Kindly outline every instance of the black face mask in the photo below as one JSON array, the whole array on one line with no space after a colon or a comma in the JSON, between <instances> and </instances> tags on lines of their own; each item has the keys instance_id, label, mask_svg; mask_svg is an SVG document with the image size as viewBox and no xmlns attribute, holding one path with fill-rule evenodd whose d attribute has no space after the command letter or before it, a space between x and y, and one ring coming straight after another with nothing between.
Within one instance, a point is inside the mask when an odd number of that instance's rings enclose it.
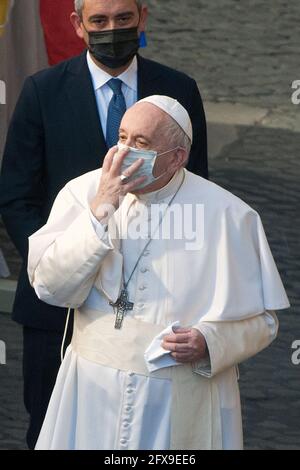
<instances>
[{"instance_id":1,"label":"black face mask","mask_svg":"<svg viewBox=\"0 0 300 470\"><path fill-rule=\"evenodd\" d=\"M121 67L127 64L136 54L139 48L139 42L138 27L133 28L119 29L97 32L91 32L87 31L89 35L89 49L94 58L105 66L112 69Z\"/></svg>"}]
</instances>

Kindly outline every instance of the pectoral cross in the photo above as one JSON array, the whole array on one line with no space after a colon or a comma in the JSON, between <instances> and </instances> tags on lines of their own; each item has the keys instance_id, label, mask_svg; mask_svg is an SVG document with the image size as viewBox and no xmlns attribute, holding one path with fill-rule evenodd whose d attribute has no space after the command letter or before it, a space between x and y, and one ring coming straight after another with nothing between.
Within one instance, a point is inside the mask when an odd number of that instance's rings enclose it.
<instances>
[{"instance_id":1,"label":"pectoral cross","mask_svg":"<svg viewBox=\"0 0 300 470\"><path fill-rule=\"evenodd\" d=\"M114 329L121 329L124 317L127 311L132 310L133 310L134 303L130 302L128 299L128 293L126 289L123 289L121 293L119 298L117 299L116 303L110 302L110 305L115 308L117 308L116 318L114 327L116 328Z\"/></svg>"}]
</instances>

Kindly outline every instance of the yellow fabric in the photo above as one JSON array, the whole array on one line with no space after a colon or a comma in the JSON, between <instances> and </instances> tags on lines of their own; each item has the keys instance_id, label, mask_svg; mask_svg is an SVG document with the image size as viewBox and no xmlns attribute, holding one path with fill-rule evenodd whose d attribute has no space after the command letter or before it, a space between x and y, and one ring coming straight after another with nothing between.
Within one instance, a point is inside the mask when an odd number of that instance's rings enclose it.
<instances>
[{"instance_id":1,"label":"yellow fabric","mask_svg":"<svg viewBox=\"0 0 300 470\"><path fill-rule=\"evenodd\" d=\"M215 381L194 373L191 364L169 367L150 373L147 368L144 358L144 352L156 335L165 328L165 326L148 323L127 317L122 329L117 331L114 327L115 316L110 313L104 313L86 308L75 311L74 331L72 341L72 348L80 356L90 361L124 371L129 371L149 377L172 380L171 450L178 450L191 449L198 450L222 449L222 437L219 394Z\"/></svg>"},{"instance_id":2,"label":"yellow fabric","mask_svg":"<svg viewBox=\"0 0 300 470\"><path fill-rule=\"evenodd\" d=\"M0 0L0 37L4 34L6 22L7 22L9 10L11 5L11 0Z\"/></svg>"}]
</instances>

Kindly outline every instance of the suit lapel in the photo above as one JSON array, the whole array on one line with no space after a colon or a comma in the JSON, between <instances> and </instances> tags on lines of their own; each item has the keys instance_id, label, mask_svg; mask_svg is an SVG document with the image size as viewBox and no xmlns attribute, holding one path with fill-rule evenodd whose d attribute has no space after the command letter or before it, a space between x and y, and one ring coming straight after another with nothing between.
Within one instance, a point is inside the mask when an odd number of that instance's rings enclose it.
<instances>
[{"instance_id":1,"label":"suit lapel","mask_svg":"<svg viewBox=\"0 0 300 470\"><path fill-rule=\"evenodd\" d=\"M138 100L142 99L148 96L159 93L159 83L160 73L154 63L149 61L138 55L137 57L138 61Z\"/></svg>"},{"instance_id":2,"label":"suit lapel","mask_svg":"<svg viewBox=\"0 0 300 470\"><path fill-rule=\"evenodd\" d=\"M71 110L70 116L73 116L73 119L80 123L80 130L88 143L90 148L85 157L85 167L89 167L93 168L98 167L101 162L101 158L105 156L107 148L103 133L97 106L96 98L91 78L86 59L86 51L78 59L78 61L69 63L69 74L67 87L67 95ZM98 158L97 162L94 158Z\"/></svg>"}]
</instances>

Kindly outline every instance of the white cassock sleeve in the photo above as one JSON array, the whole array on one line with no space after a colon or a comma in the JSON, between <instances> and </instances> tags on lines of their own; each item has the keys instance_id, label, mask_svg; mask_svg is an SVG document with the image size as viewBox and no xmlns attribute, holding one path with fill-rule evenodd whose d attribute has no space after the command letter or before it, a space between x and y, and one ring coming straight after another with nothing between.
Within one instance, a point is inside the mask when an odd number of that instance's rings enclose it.
<instances>
[{"instance_id":1,"label":"white cassock sleeve","mask_svg":"<svg viewBox=\"0 0 300 470\"><path fill-rule=\"evenodd\" d=\"M213 377L219 373L252 357L267 347L276 338L278 330L278 320L275 312L267 311L260 315L247 319L238 321L220 322L201 322L193 327L199 330L205 338L209 353L209 358L201 361L194 365L194 372L207 377Z\"/></svg>"},{"instance_id":2,"label":"white cassock sleeve","mask_svg":"<svg viewBox=\"0 0 300 470\"><path fill-rule=\"evenodd\" d=\"M78 308L87 298L97 275L102 262L105 258L114 248L105 227L95 223L95 219L92 219L90 209L82 206L74 197L67 186L58 194L49 217L47 224L29 238L28 274L30 282L40 299L52 305L64 307Z\"/></svg>"}]
</instances>

